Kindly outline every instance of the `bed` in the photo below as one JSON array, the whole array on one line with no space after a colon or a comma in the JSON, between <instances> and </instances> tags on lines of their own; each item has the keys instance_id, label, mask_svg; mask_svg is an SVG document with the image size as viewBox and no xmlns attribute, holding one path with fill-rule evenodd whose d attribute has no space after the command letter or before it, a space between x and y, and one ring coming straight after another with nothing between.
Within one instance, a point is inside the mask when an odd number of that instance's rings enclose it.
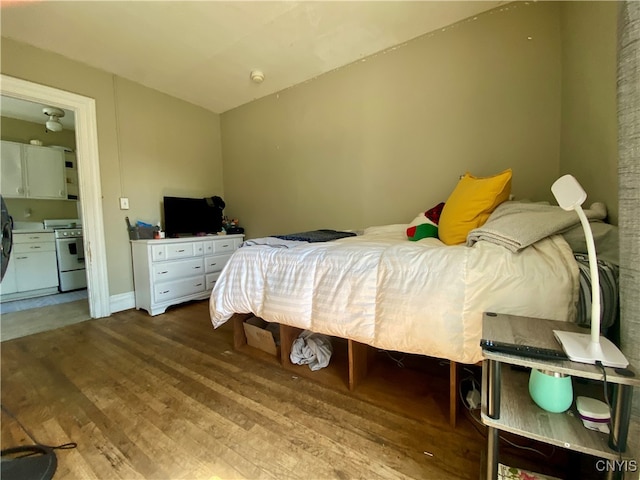
<instances>
[{"instance_id":1,"label":"bed","mask_svg":"<svg viewBox=\"0 0 640 480\"><path fill-rule=\"evenodd\" d=\"M520 223L527 226L529 220L515 202L507 202L495 211L495 217L470 235L467 244L448 246L437 238L426 238L413 242L407 241L407 223L366 228L360 235L329 241L309 242L286 238L267 237L247 242L233 254L217 281L210 298L210 315L214 327L218 327L238 314L253 314L267 321L344 339L388 351L409 353L449 360L451 364L451 410L455 411L455 367L456 363L473 364L482 360L480 344L483 311L563 321L576 321L580 294L580 269L572 247L561 233L576 226L576 221L551 206L550 215L563 218L562 223L546 218L545 228L532 236L528 230L515 234L509 230ZM512 209L515 217L504 220L504 211ZM505 245L505 239L515 239L515 244ZM537 216L539 207L532 207Z\"/></svg>"},{"instance_id":2,"label":"bed","mask_svg":"<svg viewBox=\"0 0 640 480\"><path fill-rule=\"evenodd\" d=\"M422 354L464 363L474 363L481 360L480 335L482 312L491 311L558 320L574 319L578 269L568 244L559 236L547 238L519 254L513 254L502 247L479 241L474 247L446 246L435 237L410 243L405 237L406 224L367 228L361 235L328 242L307 243L281 248L274 243L241 247L230 259L218 280L211 295L210 311L213 324L216 328L237 313L252 313L264 320L297 327L332 336L347 338L385 350Z\"/></svg>"}]
</instances>

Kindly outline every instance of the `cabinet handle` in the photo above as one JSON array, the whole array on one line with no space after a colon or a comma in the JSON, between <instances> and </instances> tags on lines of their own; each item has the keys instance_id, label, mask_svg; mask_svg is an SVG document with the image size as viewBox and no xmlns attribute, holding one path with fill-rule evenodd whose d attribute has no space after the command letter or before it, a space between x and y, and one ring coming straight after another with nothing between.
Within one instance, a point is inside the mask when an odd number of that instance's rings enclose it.
<instances>
[{"instance_id":1,"label":"cabinet handle","mask_svg":"<svg viewBox=\"0 0 640 480\"><path fill-rule=\"evenodd\" d=\"M167 271L161 271L163 272L158 272L159 275L166 274L169 272Z\"/></svg>"},{"instance_id":2,"label":"cabinet handle","mask_svg":"<svg viewBox=\"0 0 640 480\"><path fill-rule=\"evenodd\" d=\"M193 269L199 269L203 267L200 266L194 266Z\"/></svg>"},{"instance_id":3,"label":"cabinet handle","mask_svg":"<svg viewBox=\"0 0 640 480\"><path fill-rule=\"evenodd\" d=\"M226 244L222 245L223 248L225 248L229 246L229 244Z\"/></svg>"},{"instance_id":4,"label":"cabinet handle","mask_svg":"<svg viewBox=\"0 0 640 480\"><path fill-rule=\"evenodd\" d=\"M25 256L23 257L16 257L16 260L26 259L29 258Z\"/></svg>"},{"instance_id":5,"label":"cabinet handle","mask_svg":"<svg viewBox=\"0 0 640 480\"><path fill-rule=\"evenodd\" d=\"M166 290L168 291L163 291L159 293L164 294L165 294L170 292L170 290Z\"/></svg>"},{"instance_id":6,"label":"cabinet handle","mask_svg":"<svg viewBox=\"0 0 640 480\"><path fill-rule=\"evenodd\" d=\"M195 286L202 286L203 285L201 282L194 285Z\"/></svg>"},{"instance_id":7,"label":"cabinet handle","mask_svg":"<svg viewBox=\"0 0 640 480\"><path fill-rule=\"evenodd\" d=\"M34 249L39 249L42 247L38 246L32 246L29 248Z\"/></svg>"},{"instance_id":8,"label":"cabinet handle","mask_svg":"<svg viewBox=\"0 0 640 480\"><path fill-rule=\"evenodd\" d=\"M24 190L22 187L18 187L17 189L17 193L20 194L21 194L25 191Z\"/></svg>"},{"instance_id":9,"label":"cabinet handle","mask_svg":"<svg viewBox=\"0 0 640 480\"><path fill-rule=\"evenodd\" d=\"M214 263L210 263L210 267L211 265L212 267L217 265L217 264L215 261Z\"/></svg>"}]
</instances>

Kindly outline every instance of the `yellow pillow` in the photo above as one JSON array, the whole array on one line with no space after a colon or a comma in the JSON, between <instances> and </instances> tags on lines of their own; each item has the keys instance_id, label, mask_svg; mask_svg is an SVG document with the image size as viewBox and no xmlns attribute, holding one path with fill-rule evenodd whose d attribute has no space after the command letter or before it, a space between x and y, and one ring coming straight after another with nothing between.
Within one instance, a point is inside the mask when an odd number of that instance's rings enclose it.
<instances>
[{"instance_id":1,"label":"yellow pillow","mask_svg":"<svg viewBox=\"0 0 640 480\"><path fill-rule=\"evenodd\" d=\"M452 245L464 243L469 232L473 229L482 226L497 206L508 199L511 189L512 170L508 169L494 176L482 178L473 176L467 172L457 185L445 203L438 226L438 232L440 240L447 245Z\"/></svg>"}]
</instances>

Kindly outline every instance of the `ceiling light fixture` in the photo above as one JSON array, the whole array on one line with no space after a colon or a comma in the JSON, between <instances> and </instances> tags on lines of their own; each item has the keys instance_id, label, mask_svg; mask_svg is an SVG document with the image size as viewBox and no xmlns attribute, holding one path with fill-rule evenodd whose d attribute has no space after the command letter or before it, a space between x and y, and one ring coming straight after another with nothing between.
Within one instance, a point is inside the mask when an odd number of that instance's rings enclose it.
<instances>
[{"instance_id":1,"label":"ceiling light fixture","mask_svg":"<svg viewBox=\"0 0 640 480\"><path fill-rule=\"evenodd\" d=\"M250 79L255 83L259 84L263 82L265 77L264 73L262 71L258 70L253 70L250 75Z\"/></svg>"},{"instance_id":2,"label":"ceiling light fixture","mask_svg":"<svg viewBox=\"0 0 640 480\"><path fill-rule=\"evenodd\" d=\"M50 118L46 123L46 129L53 132L58 132L62 131L63 127L59 120L61 118L65 116L65 112L59 108L51 107L43 107L43 113Z\"/></svg>"}]
</instances>

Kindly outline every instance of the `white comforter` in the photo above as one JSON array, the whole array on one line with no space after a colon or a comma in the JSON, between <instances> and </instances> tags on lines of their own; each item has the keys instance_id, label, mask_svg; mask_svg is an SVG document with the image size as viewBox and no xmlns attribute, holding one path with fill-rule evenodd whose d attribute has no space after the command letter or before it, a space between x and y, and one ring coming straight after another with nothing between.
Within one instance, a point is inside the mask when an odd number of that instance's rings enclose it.
<instances>
[{"instance_id":1,"label":"white comforter","mask_svg":"<svg viewBox=\"0 0 640 480\"><path fill-rule=\"evenodd\" d=\"M425 355L473 364L481 359L480 347L482 312L489 311L557 320L574 320L578 290L578 268L569 246L560 235L546 238L515 254L500 246L481 241L472 246L447 246L433 238L410 243L405 236L406 225L389 225L366 229L363 235L324 243L313 243L287 248L259 245L239 248L229 260L215 285L210 298L210 314L214 327L220 326L235 313L252 313L270 322L277 322L323 334L347 338L383 349Z\"/></svg>"}]
</instances>

